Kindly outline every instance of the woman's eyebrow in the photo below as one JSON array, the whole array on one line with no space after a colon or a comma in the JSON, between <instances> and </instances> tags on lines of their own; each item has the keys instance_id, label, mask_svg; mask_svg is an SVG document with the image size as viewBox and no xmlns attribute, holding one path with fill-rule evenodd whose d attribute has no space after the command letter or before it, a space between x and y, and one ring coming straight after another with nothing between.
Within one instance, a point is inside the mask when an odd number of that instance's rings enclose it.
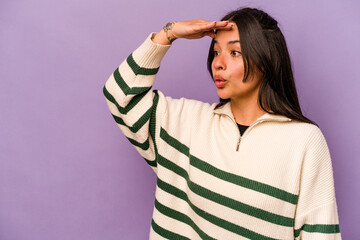
<instances>
[{"instance_id":1,"label":"woman's eyebrow","mask_svg":"<svg viewBox=\"0 0 360 240\"><path fill-rule=\"evenodd\" d=\"M227 43L228 45L231 44L240 43L240 40L232 40L234 41L230 41ZM216 40L214 40L214 44L218 44L218 41Z\"/></svg>"},{"instance_id":2,"label":"woman's eyebrow","mask_svg":"<svg viewBox=\"0 0 360 240\"><path fill-rule=\"evenodd\" d=\"M240 40L232 40L234 41L229 41L228 44L231 44L240 43Z\"/></svg>"}]
</instances>

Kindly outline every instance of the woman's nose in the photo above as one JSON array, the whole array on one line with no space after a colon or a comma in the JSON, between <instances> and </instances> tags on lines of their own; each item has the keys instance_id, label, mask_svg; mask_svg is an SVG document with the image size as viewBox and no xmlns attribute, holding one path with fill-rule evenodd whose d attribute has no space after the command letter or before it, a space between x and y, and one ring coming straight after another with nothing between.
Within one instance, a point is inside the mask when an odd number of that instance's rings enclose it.
<instances>
[{"instance_id":1,"label":"woman's nose","mask_svg":"<svg viewBox=\"0 0 360 240\"><path fill-rule=\"evenodd\" d=\"M218 70L225 70L226 66L224 57L220 54L218 55L215 57L214 56L213 62L214 68Z\"/></svg>"}]
</instances>

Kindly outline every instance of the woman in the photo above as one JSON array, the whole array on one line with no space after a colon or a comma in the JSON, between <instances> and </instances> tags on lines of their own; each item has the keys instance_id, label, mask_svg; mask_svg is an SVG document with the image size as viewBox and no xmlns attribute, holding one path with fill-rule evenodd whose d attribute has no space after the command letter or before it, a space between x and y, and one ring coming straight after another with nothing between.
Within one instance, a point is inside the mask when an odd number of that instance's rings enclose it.
<instances>
[{"instance_id":1,"label":"woman","mask_svg":"<svg viewBox=\"0 0 360 240\"><path fill-rule=\"evenodd\" d=\"M229 13L220 21L215 22L199 20L168 23L160 32L150 34L143 44L130 55L115 71L103 88L111 113L123 132L157 174L156 196L149 239L340 239L337 211L330 154L324 137L317 125L302 115L293 78L289 56L284 38L274 19L259 9L244 8ZM165 97L160 91L151 89L162 58L176 38L198 39L206 35L212 37L208 60L208 67L220 98L220 103L212 105L194 100Z\"/></svg>"}]
</instances>

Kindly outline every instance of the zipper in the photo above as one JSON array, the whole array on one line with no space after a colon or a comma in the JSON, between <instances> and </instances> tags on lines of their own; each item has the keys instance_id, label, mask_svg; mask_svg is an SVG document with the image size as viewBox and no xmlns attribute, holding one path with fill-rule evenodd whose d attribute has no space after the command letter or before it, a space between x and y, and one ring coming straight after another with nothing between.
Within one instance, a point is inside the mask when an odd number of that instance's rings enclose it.
<instances>
[{"instance_id":1,"label":"zipper","mask_svg":"<svg viewBox=\"0 0 360 240\"><path fill-rule=\"evenodd\" d=\"M240 136L236 147L236 151L240 150L239 149L240 144L241 140L241 134Z\"/></svg>"},{"instance_id":2,"label":"zipper","mask_svg":"<svg viewBox=\"0 0 360 240\"><path fill-rule=\"evenodd\" d=\"M253 127L257 124L261 122L265 121L267 120L257 120L246 129L242 137L240 131L241 130L239 130L236 122L232 117L227 114L223 114L229 117L233 122L235 124L236 128L239 133L239 136L235 151L238 152L239 150L240 145L241 141L249 131L250 129L251 128Z\"/></svg>"},{"instance_id":3,"label":"zipper","mask_svg":"<svg viewBox=\"0 0 360 240\"><path fill-rule=\"evenodd\" d=\"M230 116L227 114L223 114L225 115L231 119L236 127L237 130L239 134L239 138L236 146L236 151L238 152L241 140L241 136L242 137L239 129L238 128L236 121Z\"/></svg>"},{"instance_id":4,"label":"zipper","mask_svg":"<svg viewBox=\"0 0 360 240\"><path fill-rule=\"evenodd\" d=\"M257 120L250 125L245 131L242 137L240 131L238 128L236 121L229 115L225 113L222 113L225 115L230 118L233 122L239 134L238 143L237 141L236 149L235 149L237 153L239 150L240 144L242 139L247 135L251 128L252 128L259 123L267 121L274 121L271 119L265 119ZM288 120L279 120L277 121L282 121L286 122L287 121L291 121L291 119L286 119Z\"/></svg>"}]
</instances>

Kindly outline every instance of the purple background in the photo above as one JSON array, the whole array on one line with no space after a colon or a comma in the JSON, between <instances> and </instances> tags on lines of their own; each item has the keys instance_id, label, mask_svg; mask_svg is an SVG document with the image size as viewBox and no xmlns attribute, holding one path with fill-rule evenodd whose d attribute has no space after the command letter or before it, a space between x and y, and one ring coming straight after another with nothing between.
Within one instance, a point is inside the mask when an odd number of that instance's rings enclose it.
<instances>
[{"instance_id":1,"label":"purple background","mask_svg":"<svg viewBox=\"0 0 360 240\"><path fill-rule=\"evenodd\" d=\"M360 214L359 161L360 156L359 71L360 5L358 1L323 0L280 0L235 1L183 0L179 1L161 0L125 1L113 0L11 1L0 1L0 160L0 240L68 240L83 239L90 240L147 239L149 230L154 199L155 175L119 130L111 116L102 93L102 87L114 69L154 31L158 31L169 21L197 19L218 20L229 11L242 6L259 7L277 19L286 38L292 60L299 97L304 114L319 124L327 140L332 157L341 231L344 239L356 239L359 232L357 228ZM216 93L206 69L206 60L210 37L199 40L176 40L164 59L155 87L172 97L185 97L211 102L217 101Z\"/></svg>"}]
</instances>

